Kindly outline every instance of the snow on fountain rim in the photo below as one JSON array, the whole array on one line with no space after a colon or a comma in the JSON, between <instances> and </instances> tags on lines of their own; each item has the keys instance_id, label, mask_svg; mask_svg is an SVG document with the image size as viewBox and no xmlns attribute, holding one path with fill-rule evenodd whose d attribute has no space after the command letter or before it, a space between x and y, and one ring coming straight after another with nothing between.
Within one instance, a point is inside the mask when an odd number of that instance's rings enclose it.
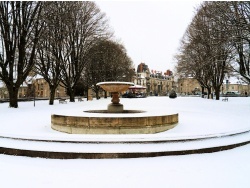
<instances>
[{"instance_id":1,"label":"snow on fountain rim","mask_svg":"<svg viewBox=\"0 0 250 188\"><path fill-rule=\"evenodd\" d=\"M111 85L115 84L122 85L134 85L134 83L132 82L125 82L115 81L112 81L108 82L100 82L95 85Z\"/></svg>"}]
</instances>

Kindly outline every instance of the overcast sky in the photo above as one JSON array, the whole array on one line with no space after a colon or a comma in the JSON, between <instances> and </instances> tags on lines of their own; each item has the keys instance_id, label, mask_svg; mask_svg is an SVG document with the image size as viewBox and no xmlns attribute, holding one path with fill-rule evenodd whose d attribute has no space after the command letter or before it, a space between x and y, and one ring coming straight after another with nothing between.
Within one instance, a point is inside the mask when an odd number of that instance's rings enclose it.
<instances>
[{"instance_id":1,"label":"overcast sky","mask_svg":"<svg viewBox=\"0 0 250 188\"><path fill-rule=\"evenodd\" d=\"M191 21L195 11L195 7L199 5L201 1L197 0L176 1L172 1L95 1L101 10L101 11L106 13L106 15L109 20L109 24L115 33L115 37L121 41L127 50L128 54L133 61L135 67L142 62L146 63L149 67L150 70L162 71L164 72L168 69L174 69L173 57L176 53L180 44L180 41L187 27Z\"/></svg>"}]
</instances>

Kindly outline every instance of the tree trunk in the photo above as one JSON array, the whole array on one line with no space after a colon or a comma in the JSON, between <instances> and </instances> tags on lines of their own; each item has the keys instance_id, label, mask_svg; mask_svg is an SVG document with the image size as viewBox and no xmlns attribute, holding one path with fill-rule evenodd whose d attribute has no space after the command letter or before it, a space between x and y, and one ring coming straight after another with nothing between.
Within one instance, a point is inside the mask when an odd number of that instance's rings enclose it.
<instances>
[{"instance_id":1,"label":"tree trunk","mask_svg":"<svg viewBox=\"0 0 250 188\"><path fill-rule=\"evenodd\" d=\"M211 87L209 87L207 88L208 92L208 96L207 99L210 99L211 91Z\"/></svg>"},{"instance_id":2,"label":"tree trunk","mask_svg":"<svg viewBox=\"0 0 250 188\"><path fill-rule=\"evenodd\" d=\"M69 102L75 102L75 99L74 88L69 88L68 91L70 99Z\"/></svg>"},{"instance_id":3,"label":"tree trunk","mask_svg":"<svg viewBox=\"0 0 250 188\"><path fill-rule=\"evenodd\" d=\"M87 102L89 99L89 93L87 88Z\"/></svg>"},{"instance_id":4,"label":"tree trunk","mask_svg":"<svg viewBox=\"0 0 250 188\"><path fill-rule=\"evenodd\" d=\"M8 86L9 100L10 100L9 103L9 107L12 108L18 108L18 88L16 87L11 87L9 88Z\"/></svg>"},{"instance_id":5,"label":"tree trunk","mask_svg":"<svg viewBox=\"0 0 250 188\"><path fill-rule=\"evenodd\" d=\"M204 98L204 87L203 86L201 87L202 91L202 98Z\"/></svg>"},{"instance_id":6,"label":"tree trunk","mask_svg":"<svg viewBox=\"0 0 250 188\"><path fill-rule=\"evenodd\" d=\"M100 96L99 98L99 89L96 89L96 93L95 91L96 95L96 99L99 100Z\"/></svg>"},{"instance_id":7,"label":"tree trunk","mask_svg":"<svg viewBox=\"0 0 250 188\"><path fill-rule=\"evenodd\" d=\"M53 105L54 103L55 96L55 92L56 88L52 86L50 86L50 94L49 105Z\"/></svg>"},{"instance_id":8,"label":"tree trunk","mask_svg":"<svg viewBox=\"0 0 250 188\"><path fill-rule=\"evenodd\" d=\"M216 101L217 100L221 99L220 98L220 88L215 88Z\"/></svg>"}]
</instances>

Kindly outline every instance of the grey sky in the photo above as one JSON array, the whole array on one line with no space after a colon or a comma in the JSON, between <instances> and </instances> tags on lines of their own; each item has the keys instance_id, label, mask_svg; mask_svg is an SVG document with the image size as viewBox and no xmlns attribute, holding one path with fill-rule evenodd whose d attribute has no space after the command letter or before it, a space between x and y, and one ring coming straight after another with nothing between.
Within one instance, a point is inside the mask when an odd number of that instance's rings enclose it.
<instances>
[{"instance_id":1,"label":"grey sky","mask_svg":"<svg viewBox=\"0 0 250 188\"><path fill-rule=\"evenodd\" d=\"M136 66L142 62L146 63L149 67L150 70L165 71L169 69L173 70L174 66L173 61L173 57L179 47L180 41L188 25L191 21L195 11L195 7L199 5L201 1L197 0L191 1L188 0L184 1L96 1L103 13L104 11L109 19L109 23L115 33L115 37L123 43L127 50L128 54L131 58Z\"/></svg>"}]
</instances>

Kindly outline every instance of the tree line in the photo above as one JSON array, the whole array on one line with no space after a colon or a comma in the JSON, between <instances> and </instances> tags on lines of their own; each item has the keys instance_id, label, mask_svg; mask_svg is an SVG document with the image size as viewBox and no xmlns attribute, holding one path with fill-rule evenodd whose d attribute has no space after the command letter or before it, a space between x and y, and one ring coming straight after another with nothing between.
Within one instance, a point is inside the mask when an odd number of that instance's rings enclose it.
<instances>
[{"instance_id":1,"label":"tree line","mask_svg":"<svg viewBox=\"0 0 250 188\"><path fill-rule=\"evenodd\" d=\"M50 98L49 103L51 106L54 102L56 88L61 84L67 91L71 102L74 102L75 92L81 83L86 88L93 87L97 91L96 83L102 81L127 81L131 76L132 61L127 54L125 47L114 39L113 33L109 27L105 13L102 13L96 3L87 1L77 2L59 2L9 1L11 2L3 1L0 4L0 79L5 84L8 91L10 100L9 107L18 108L18 91L23 82L32 75L40 75L45 79L49 86L50 90Z\"/></svg>"},{"instance_id":2,"label":"tree line","mask_svg":"<svg viewBox=\"0 0 250 188\"><path fill-rule=\"evenodd\" d=\"M180 77L186 77L190 76L196 78L202 89L202 94L206 88L207 89L209 97L213 88L217 100L219 100L221 90L224 79L229 77L237 73L240 75L245 83L250 84L250 2L246 1L208 1L202 3L197 9L194 16L185 33L181 41L179 51L175 58L177 63L176 68L177 72Z\"/></svg>"}]
</instances>

